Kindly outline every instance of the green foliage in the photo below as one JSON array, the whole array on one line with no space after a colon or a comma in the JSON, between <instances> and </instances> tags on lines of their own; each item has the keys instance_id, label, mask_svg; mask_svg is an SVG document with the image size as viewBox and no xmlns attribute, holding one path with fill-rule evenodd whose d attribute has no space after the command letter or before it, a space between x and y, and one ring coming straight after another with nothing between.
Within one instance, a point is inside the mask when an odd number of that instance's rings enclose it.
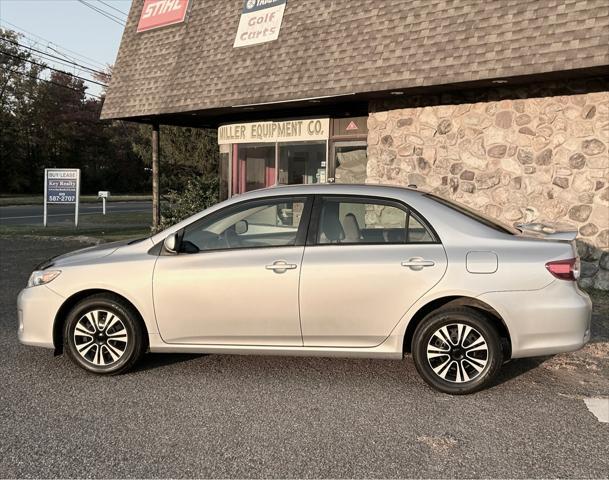
<instances>
[{"instance_id":1,"label":"green foliage","mask_svg":"<svg viewBox=\"0 0 609 480\"><path fill-rule=\"evenodd\" d=\"M44 168L80 168L82 172L81 192L94 193L100 190L109 190L117 193L142 192L150 190L150 177L140 156L134 151L133 144L142 141L139 126L122 122L99 121L103 100L87 97L85 83L68 74L54 71L47 75L46 68L31 64L28 59L41 63L41 59L32 57L29 51L15 44L20 42L21 37L14 32L0 29L0 150L3 173L0 177L0 192L5 193L42 193Z\"/></svg>"},{"instance_id":2,"label":"green foliage","mask_svg":"<svg viewBox=\"0 0 609 480\"><path fill-rule=\"evenodd\" d=\"M184 188L180 192L176 191L171 191L165 196L166 202L163 203L161 214L161 224L158 229L159 231L169 227L217 203L219 191L219 180L217 175L210 175L208 176L193 176L187 180Z\"/></svg>"},{"instance_id":3,"label":"green foliage","mask_svg":"<svg viewBox=\"0 0 609 480\"><path fill-rule=\"evenodd\" d=\"M86 84L70 75L57 72L48 73L46 68L30 64L27 60L42 61L33 58L28 50L14 44L21 40L17 33L0 28L0 160L2 171L0 178L0 194L42 194L44 168L80 168L82 175L81 193L95 193L99 190L108 190L114 193L151 192L151 127L122 121L103 121L99 119L103 101L86 95ZM218 151L215 132L202 129L162 126L160 159L161 167L161 191L181 191L188 180L195 177L216 177L218 167ZM106 83L110 80L111 66L105 75L97 75L96 80Z\"/></svg>"},{"instance_id":4,"label":"green foliage","mask_svg":"<svg viewBox=\"0 0 609 480\"><path fill-rule=\"evenodd\" d=\"M217 134L215 130L184 127L178 127L162 125L160 129L160 180L162 191L176 191L182 189L188 180L194 177L218 176L219 154L217 140ZM134 149L145 162L150 167L151 155L151 127L143 124L140 128L140 137L148 139L148 141L135 144Z\"/></svg>"}]
</instances>

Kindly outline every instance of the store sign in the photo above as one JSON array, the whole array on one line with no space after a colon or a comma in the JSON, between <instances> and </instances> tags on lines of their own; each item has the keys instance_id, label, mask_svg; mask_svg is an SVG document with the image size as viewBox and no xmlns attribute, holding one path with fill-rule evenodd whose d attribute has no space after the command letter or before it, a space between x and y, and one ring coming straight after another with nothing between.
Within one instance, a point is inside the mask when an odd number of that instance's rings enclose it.
<instances>
[{"instance_id":1,"label":"store sign","mask_svg":"<svg viewBox=\"0 0 609 480\"><path fill-rule=\"evenodd\" d=\"M183 22L185 18L188 6L189 0L145 0L144 4L136 32L142 32L156 28Z\"/></svg>"},{"instance_id":2,"label":"store sign","mask_svg":"<svg viewBox=\"0 0 609 480\"><path fill-rule=\"evenodd\" d=\"M76 203L79 187L79 169L45 169L45 181L46 203L54 203L71 204Z\"/></svg>"},{"instance_id":3,"label":"store sign","mask_svg":"<svg viewBox=\"0 0 609 480\"><path fill-rule=\"evenodd\" d=\"M263 122L236 124L221 126L218 130L218 142L221 146L223 144L240 143L268 143L294 141L301 141L324 140L329 138L329 118L323 118L321 119L310 119L276 122Z\"/></svg>"},{"instance_id":4,"label":"store sign","mask_svg":"<svg viewBox=\"0 0 609 480\"><path fill-rule=\"evenodd\" d=\"M233 47L241 47L259 44L271 41L277 40L280 30L287 0L244 0L244 5Z\"/></svg>"},{"instance_id":5,"label":"store sign","mask_svg":"<svg viewBox=\"0 0 609 480\"><path fill-rule=\"evenodd\" d=\"M365 116L357 117L337 118L333 119L333 137L366 137L368 132L367 123L368 118Z\"/></svg>"}]
</instances>

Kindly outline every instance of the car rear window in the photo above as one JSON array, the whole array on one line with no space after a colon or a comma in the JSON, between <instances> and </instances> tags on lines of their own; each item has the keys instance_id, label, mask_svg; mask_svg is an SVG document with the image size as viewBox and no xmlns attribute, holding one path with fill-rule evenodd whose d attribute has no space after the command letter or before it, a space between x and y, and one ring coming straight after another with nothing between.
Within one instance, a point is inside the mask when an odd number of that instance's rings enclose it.
<instances>
[{"instance_id":1,"label":"car rear window","mask_svg":"<svg viewBox=\"0 0 609 480\"><path fill-rule=\"evenodd\" d=\"M500 232L512 235L516 235L519 233L517 229L492 218L475 211L472 209L464 205L453 202L430 193L426 193L425 196L466 216L483 224L488 227Z\"/></svg>"}]
</instances>

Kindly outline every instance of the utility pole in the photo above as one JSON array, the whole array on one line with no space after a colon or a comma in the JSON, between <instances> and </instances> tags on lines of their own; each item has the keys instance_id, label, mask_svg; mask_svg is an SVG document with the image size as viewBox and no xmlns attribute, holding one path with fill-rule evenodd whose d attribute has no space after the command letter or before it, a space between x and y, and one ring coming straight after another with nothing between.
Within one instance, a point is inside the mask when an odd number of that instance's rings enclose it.
<instances>
[{"instance_id":1,"label":"utility pole","mask_svg":"<svg viewBox=\"0 0 609 480\"><path fill-rule=\"evenodd\" d=\"M152 225L154 230L156 231L160 224L160 186L159 160L160 140L159 136L160 132L158 123L152 124L152 208L153 212Z\"/></svg>"}]
</instances>

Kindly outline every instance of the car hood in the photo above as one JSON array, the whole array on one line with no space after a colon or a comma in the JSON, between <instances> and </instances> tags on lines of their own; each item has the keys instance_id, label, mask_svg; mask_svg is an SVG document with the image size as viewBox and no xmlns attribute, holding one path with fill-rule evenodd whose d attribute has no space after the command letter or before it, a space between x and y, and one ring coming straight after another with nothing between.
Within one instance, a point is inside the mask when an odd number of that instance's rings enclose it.
<instances>
[{"instance_id":1,"label":"car hood","mask_svg":"<svg viewBox=\"0 0 609 480\"><path fill-rule=\"evenodd\" d=\"M112 254L119 248L125 245L132 243L133 239L106 243L81 249L71 252L52 258L40 265L39 265L37 269L43 269L52 266L57 267L99 259Z\"/></svg>"}]
</instances>

